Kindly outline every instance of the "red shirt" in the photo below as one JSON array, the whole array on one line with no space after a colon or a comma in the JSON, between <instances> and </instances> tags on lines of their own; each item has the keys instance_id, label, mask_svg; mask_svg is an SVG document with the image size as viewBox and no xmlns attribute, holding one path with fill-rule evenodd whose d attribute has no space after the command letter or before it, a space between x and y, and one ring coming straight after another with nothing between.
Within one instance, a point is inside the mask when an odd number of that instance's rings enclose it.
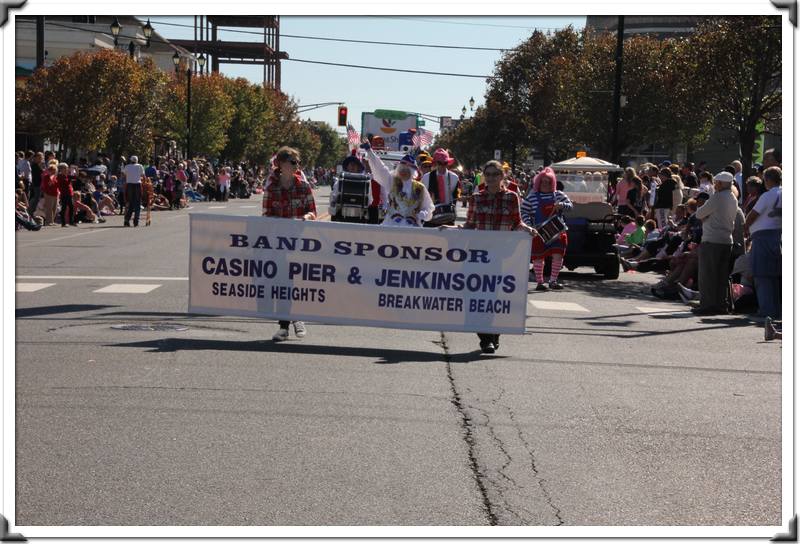
<instances>
[{"instance_id":1,"label":"red shirt","mask_svg":"<svg viewBox=\"0 0 800 544\"><path fill-rule=\"evenodd\" d=\"M269 179L263 195L262 204L262 216L293 218L300 218L312 211L316 216L316 208L313 193L309 184L301 179L298 173L295 177L294 184L288 189L283 189L277 177L273 174Z\"/></svg>"},{"instance_id":2,"label":"red shirt","mask_svg":"<svg viewBox=\"0 0 800 544\"><path fill-rule=\"evenodd\" d=\"M44 194L51 196L58 196L58 184L56 176L52 176L47 172L43 172L41 176L41 188Z\"/></svg>"},{"instance_id":3,"label":"red shirt","mask_svg":"<svg viewBox=\"0 0 800 544\"><path fill-rule=\"evenodd\" d=\"M372 208L378 208L382 203L381 185L375 180L371 180L371 184L372 196L373 196L372 201L368 206Z\"/></svg>"},{"instance_id":4,"label":"red shirt","mask_svg":"<svg viewBox=\"0 0 800 544\"><path fill-rule=\"evenodd\" d=\"M502 187L493 195L486 190L475 193L470 197L467 218L463 228L481 230L496 230L509 231L514 230L521 224L520 205L519 195Z\"/></svg>"},{"instance_id":5,"label":"red shirt","mask_svg":"<svg viewBox=\"0 0 800 544\"><path fill-rule=\"evenodd\" d=\"M58 189L61 194L67 194L72 195L73 191L71 182L68 176L62 174L58 174L57 179Z\"/></svg>"}]
</instances>

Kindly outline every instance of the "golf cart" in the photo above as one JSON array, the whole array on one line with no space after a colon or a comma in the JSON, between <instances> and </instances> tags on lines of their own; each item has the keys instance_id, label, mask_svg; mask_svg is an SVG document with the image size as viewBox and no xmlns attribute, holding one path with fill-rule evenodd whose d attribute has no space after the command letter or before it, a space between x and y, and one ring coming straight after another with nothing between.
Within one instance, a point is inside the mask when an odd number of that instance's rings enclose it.
<instances>
[{"instance_id":1,"label":"golf cart","mask_svg":"<svg viewBox=\"0 0 800 544\"><path fill-rule=\"evenodd\" d=\"M573 209L564 213L569 235L569 241L563 265L570 270L583 266L590 266L607 279L618 279L620 266L617 249L614 245L617 232L616 218L613 207L609 202L609 175L615 177L624 170L620 166L599 159L584 156L567 160L550 165L563 189L573 203Z\"/></svg>"}]
</instances>

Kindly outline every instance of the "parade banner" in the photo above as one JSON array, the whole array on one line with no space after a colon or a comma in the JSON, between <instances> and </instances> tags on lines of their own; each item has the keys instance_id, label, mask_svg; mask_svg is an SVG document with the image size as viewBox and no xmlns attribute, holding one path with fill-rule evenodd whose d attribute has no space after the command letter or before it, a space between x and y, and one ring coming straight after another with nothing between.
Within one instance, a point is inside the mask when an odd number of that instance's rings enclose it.
<instances>
[{"instance_id":1,"label":"parade banner","mask_svg":"<svg viewBox=\"0 0 800 544\"><path fill-rule=\"evenodd\" d=\"M189 313L244 316L366 326L443 331L467 331L493 333L524 333L525 327L531 240L526 232L446 230L308 221L246 216L190 214Z\"/></svg>"}]
</instances>

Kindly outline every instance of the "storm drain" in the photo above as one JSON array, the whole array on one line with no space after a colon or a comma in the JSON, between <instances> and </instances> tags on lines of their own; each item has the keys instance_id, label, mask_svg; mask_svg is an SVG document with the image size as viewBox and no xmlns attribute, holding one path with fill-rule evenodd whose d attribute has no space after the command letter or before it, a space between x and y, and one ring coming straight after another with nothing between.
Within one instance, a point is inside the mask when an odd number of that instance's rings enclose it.
<instances>
[{"instance_id":1,"label":"storm drain","mask_svg":"<svg viewBox=\"0 0 800 544\"><path fill-rule=\"evenodd\" d=\"M184 331L189 330L187 326L178 324L156 323L153 324L141 323L135 324L124 324L112 325L111 328L116 330L137 331Z\"/></svg>"}]
</instances>

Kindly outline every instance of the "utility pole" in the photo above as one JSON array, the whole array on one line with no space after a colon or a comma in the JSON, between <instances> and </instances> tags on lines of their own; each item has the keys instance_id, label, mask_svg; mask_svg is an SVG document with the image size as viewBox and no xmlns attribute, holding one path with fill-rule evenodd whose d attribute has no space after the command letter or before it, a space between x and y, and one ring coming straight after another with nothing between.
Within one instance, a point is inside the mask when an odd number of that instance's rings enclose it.
<instances>
[{"instance_id":1,"label":"utility pole","mask_svg":"<svg viewBox=\"0 0 800 544\"><path fill-rule=\"evenodd\" d=\"M186 120L187 132L186 141L187 155L186 159L188 164L192 157L191 142L191 89L192 71L192 67L187 69L187 116Z\"/></svg>"},{"instance_id":2,"label":"utility pole","mask_svg":"<svg viewBox=\"0 0 800 544\"><path fill-rule=\"evenodd\" d=\"M618 16L617 28L616 66L615 83L613 97L612 119L613 127L612 131L611 154L611 162L618 165L621 153L619 146L620 107L623 58L624 16Z\"/></svg>"},{"instance_id":3,"label":"utility pole","mask_svg":"<svg viewBox=\"0 0 800 544\"><path fill-rule=\"evenodd\" d=\"M45 16L36 16L36 69L41 68L44 64L44 26Z\"/></svg>"}]
</instances>

